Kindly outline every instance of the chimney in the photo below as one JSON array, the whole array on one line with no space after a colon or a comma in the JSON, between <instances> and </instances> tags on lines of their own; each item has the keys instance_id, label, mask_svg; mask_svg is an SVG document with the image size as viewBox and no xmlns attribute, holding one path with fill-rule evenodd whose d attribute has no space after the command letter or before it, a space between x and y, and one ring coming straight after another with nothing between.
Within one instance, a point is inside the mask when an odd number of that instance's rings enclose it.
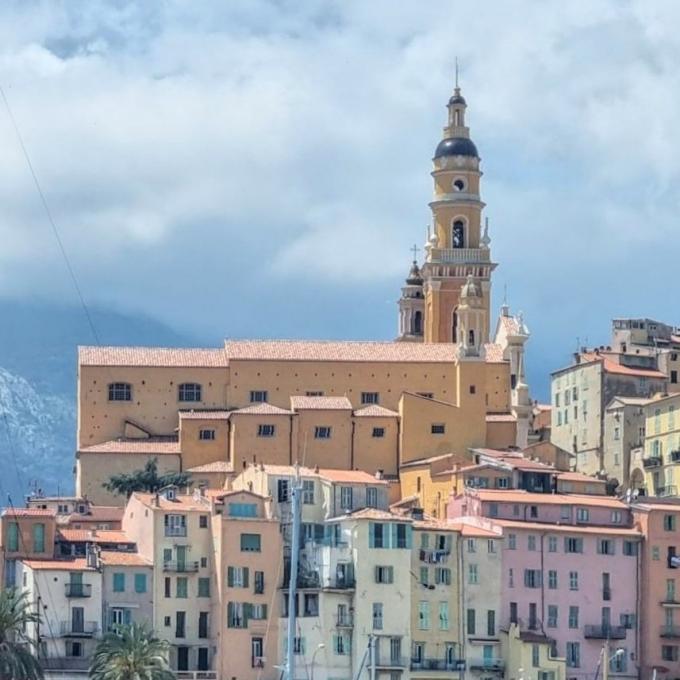
<instances>
[{"instance_id":1,"label":"chimney","mask_svg":"<svg viewBox=\"0 0 680 680\"><path fill-rule=\"evenodd\" d=\"M383 469L377 469L375 473L375 478L378 480L382 480L383 478L384 473Z\"/></svg>"},{"instance_id":2,"label":"chimney","mask_svg":"<svg viewBox=\"0 0 680 680\"><path fill-rule=\"evenodd\" d=\"M99 567L99 558L97 546L93 543L86 543L86 563L89 568L98 569Z\"/></svg>"},{"instance_id":3,"label":"chimney","mask_svg":"<svg viewBox=\"0 0 680 680\"><path fill-rule=\"evenodd\" d=\"M156 492L153 497L152 506L157 508L160 507L160 499L159 494L160 493Z\"/></svg>"}]
</instances>

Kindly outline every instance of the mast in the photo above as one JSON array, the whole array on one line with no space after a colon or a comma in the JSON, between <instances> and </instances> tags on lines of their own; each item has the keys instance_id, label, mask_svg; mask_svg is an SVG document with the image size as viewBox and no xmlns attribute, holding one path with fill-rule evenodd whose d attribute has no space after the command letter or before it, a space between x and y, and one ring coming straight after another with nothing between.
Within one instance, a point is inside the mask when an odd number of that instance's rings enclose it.
<instances>
[{"instance_id":1,"label":"mast","mask_svg":"<svg viewBox=\"0 0 680 680\"><path fill-rule=\"evenodd\" d=\"M288 621L286 659L286 680L294 680L295 665L294 646L296 627L296 594L298 569L300 523L301 519L300 514L301 508L300 504L301 490L299 467L296 462L295 467L295 478L292 486L291 495L292 517L291 553L288 603Z\"/></svg>"}]
</instances>

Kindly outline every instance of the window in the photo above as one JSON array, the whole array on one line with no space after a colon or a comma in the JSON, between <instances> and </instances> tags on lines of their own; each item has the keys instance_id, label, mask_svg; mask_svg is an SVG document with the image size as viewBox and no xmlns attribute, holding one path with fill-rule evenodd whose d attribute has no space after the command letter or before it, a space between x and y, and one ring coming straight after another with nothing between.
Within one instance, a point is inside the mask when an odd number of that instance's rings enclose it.
<instances>
[{"instance_id":1,"label":"window","mask_svg":"<svg viewBox=\"0 0 680 680\"><path fill-rule=\"evenodd\" d=\"M530 507L529 505L530 511L530 517L533 518L538 518L538 509L536 505L531 505Z\"/></svg>"},{"instance_id":2,"label":"window","mask_svg":"<svg viewBox=\"0 0 680 680\"><path fill-rule=\"evenodd\" d=\"M108 401L131 401L131 385L128 383L112 383L108 385Z\"/></svg>"},{"instance_id":3,"label":"window","mask_svg":"<svg viewBox=\"0 0 680 680\"><path fill-rule=\"evenodd\" d=\"M271 424L259 424L257 434L258 437L273 437L275 434L275 425Z\"/></svg>"},{"instance_id":4,"label":"window","mask_svg":"<svg viewBox=\"0 0 680 680\"><path fill-rule=\"evenodd\" d=\"M475 585L479 583L478 576L478 568L477 564L468 564L468 584Z\"/></svg>"},{"instance_id":5,"label":"window","mask_svg":"<svg viewBox=\"0 0 680 680\"><path fill-rule=\"evenodd\" d=\"M658 561L660 558L660 550L658 546L653 546L652 549L652 560Z\"/></svg>"},{"instance_id":6,"label":"window","mask_svg":"<svg viewBox=\"0 0 680 680\"><path fill-rule=\"evenodd\" d=\"M314 435L315 439L331 439L331 426L316 426Z\"/></svg>"},{"instance_id":7,"label":"window","mask_svg":"<svg viewBox=\"0 0 680 680\"><path fill-rule=\"evenodd\" d=\"M289 483L289 479L278 479L277 482L277 499L279 503L284 503L290 501Z\"/></svg>"},{"instance_id":8,"label":"window","mask_svg":"<svg viewBox=\"0 0 680 680\"><path fill-rule=\"evenodd\" d=\"M304 593L303 610L303 617L317 617L319 614L319 597L317 593Z\"/></svg>"},{"instance_id":9,"label":"window","mask_svg":"<svg viewBox=\"0 0 680 680\"><path fill-rule=\"evenodd\" d=\"M375 582L382 584L392 584L394 579L393 574L393 566L375 566Z\"/></svg>"},{"instance_id":10,"label":"window","mask_svg":"<svg viewBox=\"0 0 680 680\"><path fill-rule=\"evenodd\" d=\"M165 577L164 584L164 597L169 598L171 597L171 578L169 577Z\"/></svg>"},{"instance_id":11,"label":"window","mask_svg":"<svg viewBox=\"0 0 680 680\"><path fill-rule=\"evenodd\" d=\"M476 551L476 539L472 538L468 538L467 541L467 552L470 553L475 553Z\"/></svg>"},{"instance_id":12,"label":"window","mask_svg":"<svg viewBox=\"0 0 680 680\"><path fill-rule=\"evenodd\" d=\"M382 630L382 602L373 602L373 630Z\"/></svg>"},{"instance_id":13,"label":"window","mask_svg":"<svg viewBox=\"0 0 680 680\"><path fill-rule=\"evenodd\" d=\"M625 673L627 669L627 661L628 655L624 647L623 652L619 654L614 654L610 657L609 664L610 671L613 673Z\"/></svg>"},{"instance_id":14,"label":"window","mask_svg":"<svg viewBox=\"0 0 680 680\"><path fill-rule=\"evenodd\" d=\"M135 593L146 593L147 589L147 578L146 574L142 573L136 573L134 576Z\"/></svg>"},{"instance_id":15,"label":"window","mask_svg":"<svg viewBox=\"0 0 680 680\"><path fill-rule=\"evenodd\" d=\"M441 567L435 567L435 584L440 585L451 585L451 571L449 568Z\"/></svg>"},{"instance_id":16,"label":"window","mask_svg":"<svg viewBox=\"0 0 680 680\"><path fill-rule=\"evenodd\" d=\"M532 588L538 588L541 586L542 576L542 571L535 569L524 569L524 583L525 587Z\"/></svg>"},{"instance_id":17,"label":"window","mask_svg":"<svg viewBox=\"0 0 680 680\"><path fill-rule=\"evenodd\" d=\"M467 621L467 631L468 635L474 635L476 632L475 609L467 609L466 617Z\"/></svg>"},{"instance_id":18,"label":"window","mask_svg":"<svg viewBox=\"0 0 680 680\"><path fill-rule=\"evenodd\" d=\"M254 571L254 594L264 594L264 571Z\"/></svg>"},{"instance_id":19,"label":"window","mask_svg":"<svg viewBox=\"0 0 680 680\"><path fill-rule=\"evenodd\" d=\"M33 546L34 552L40 553L45 552L45 524L41 523L33 524Z\"/></svg>"},{"instance_id":20,"label":"window","mask_svg":"<svg viewBox=\"0 0 680 680\"><path fill-rule=\"evenodd\" d=\"M487 610L487 636L495 636L496 632L495 621L495 610Z\"/></svg>"},{"instance_id":21,"label":"window","mask_svg":"<svg viewBox=\"0 0 680 680\"><path fill-rule=\"evenodd\" d=\"M11 552L17 552L19 549L19 533L18 524L15 522L11 522L8 524L7 535L7 550Z\"/></svg>"},{"instance_id":22,"label":"window","mask_svg":"<svg viewBox=\"0 0 680 680\"><path fill-rule=\"evenodd\" d=\"M489 513L490 517L498 517L498 512L499 508L497 503L490 503L489 506Z\"/></svg>"},{"instance_id":23,"label":"window","mask_svg":"<svg viewBox=\"0 0 680 680\"><path fill-rule=\"evenodd\" d=\"M465 247L465 231L464 222L461 220L454 220L452 227L452 248L457 249Z\"/></svg>"},{"instance_id":24,"label":"window","mask_svg":"<svg viewBox=\"0 0 680 680\"><path fill-rule=\"evenodd\" d=\"M536 536L534 535L529 535L528 538L528 550L531 551L535 551L536 549Z\"/></svg>"},{"instance_id":25,"label":"window","mask_svg":"<svg viewBox=\"0 0 680 680\"><path fill-rule=\"evenodd\" d=\"M548 575L548 589L558 589L558 578L556 570L549 570Z\"/></svg>"},{"instance_id":26,"label":"window","mask_svg":"<svg viewBox=\"0 0 680 680\"><path fill-rule=\"evenodd\" d=\"M423 585L427 586L429 583L429 568L427 567L420 567L420 583Z\"/></svg>"},{"instance_id":27,"label":"window","mask_svg":"<svg viewBox=\"0 0 680 680\"><path fill-rule=\"evenodd\" d=\"M547 627L552 628L556 628L558 625L558 605L548 605L548 614Z\"/></svg>"},{"instance_id":28,"label":"window","mask_svg":"<svg viewBox=\"0 0 680 680\"><path fill-rule=\"evenodd\" d=\"M551 552L557 552L557 537L555 536L549 536L548 539L548 551Z\"/></svg>"},{"instance_id":29,"label":"window","mask_svg":"<svg viewBox=\"0 0 680 680\"><path fill-rule=\"evenodd\" d=\"M662 659L665 661L678 661L680 657L678 653L678 646L674 645L662 645Z\"/></svg>"},{"instance_id":30,"label":"window","mask_svg":"<svg viewBox=\"0 0 680 680\"><path fill-rule=\"evenodd\" d=\"M215 441L215 429L199 429L199 440L204 441Z\"/></svg>"},{"instance_id":31,"label":"window","mask_svg":"<svg viewBox=\"0 0 680 680\"><path fill-rule=\"evenodd\" d=\"M496 543L494 539L488 539L487 542L487 552L490 554L494 554L496 551Z\"/></svg>"},{"instance_id":32,"label":"window","mask_svg":"<svg viewBox=\"0 0 680 680\"><path fill-rule=\"evenodd\" d=\"M206 577L198 577L198 597L210 597L210 579Z\"/></svg>"},{"instance_id":33,"label":"window","mask_svg":"<svg viewBox=\"0 0 680 680\"><path fill-rule=\"evenodd\" d=\"M186 537L186 515L166 514L164 518L165 530L165 536Z\"/></svg>"},{"instance_id":34,"label":"window","mask_svg":"<svg viewBox=\"0 0 680 680\"><path fill-rule=\"evenodd\" d=\"M351 638L345 634L334 634L333 639L333 650L336 655L348 655L350 652L350 642Z\"/></svg>"},{"instance_id":35,"label":"window","mask_svg":"<svg viewBox=\"0 0 680 680\"><path fill-rule=\"evenodd\" d=\"M536 668L540 667L540 649L538 644L532 644L532 666Z\"/></svg>"},{"instance_id":36,"label":"window","mask_svg":"<svg viewBox=\"0 0 680 680\"><path fill-rule=\"evenodd\" d=\"M567 667L580 667L580 643L576 642L566 642L566 663Z\"/></svg>"},{"instance_id":37,"label":"window","mask_svg":"<svg viewBox=\"0 0 680 680\"><path fill-rule=\"evenodd\" d=\"M572 629L577 629L579 626L579 606L570 606L569 609L568 626Z\"/></svg>"},{"instance_id":38,"label":"window","mask_svg":"<svg viewBox=\"0 0 680 680\"><path fill-rule=\"evenodd\" d=\"M177 577L176 582L176 597L184 599L188 598L188 581L187 577Z\"/></svg>"},{"instance_id":39,"label":"window","mask_svg":"<svg viewBox=\"0 0 680 680\"><path fill-rule=\"evenodd\" d=\"M379 392L361 392L361 404L379 404Z\"/></svg>"},{"instance_id":40,"label":"window","mask_svg":"<svg viewBox=\"0 0 680 680\"><path fill-rule=\"evenodd\" d=\"M446 601L439 601L439 629L445 631L449 630L449 603Z\"/></svg>"},{"instance_id":41,"label":"window","mask_svg":"<svg viewBox=\"0 0 680 680\"><path fill-rule=\"evenodd\" d=\"M579 580L577 571L569 571L569 586L570 590L575 591L579 590Z\"/></svg>"},{"instance_id":42,"label":"window","mask_svg":"<svg viewBox=\"0 0 680 680\"><path fill-rule=\"evenodd\" d=\"M622 515L621 511L617 510L613 510L611 514L611 519L612 523L616 524L620 524L622 521Z\"/></svg>"},{"instance_id":43,"label":"window","mask_svg":"<svg viewBox=\"0 0 680 680\"><path fill-rule=\"evenodd\" d=\"M418 630L430 630L430 603L427 601L420 601L418 608Z\"/></svg>"},{"instance_id":44,"label":"window","mask_svg":"<svg viewBox=\"0 0 680 680\"><path fill-rule=\"evenodd\" d=\"M583 553L583 538L566 537L565 540L565 553Z\"/></svg>"},{"instance_id":45,"label":"window","mask_svg":"<svg viewBox=\"0 0 680 680\"><path fill-rule=\"evenodd\" d=\"M516 535L514 534L509 534L508 537L508 549L511 550L515 550L516 548Z\"/></svg>"},{"instance_id":46,"label":"window","mask_svg":"<svg viewBox=\"0 0 680 680\"><path fill-rule=\"evenodd\" d=\"M610 539L598 539L598 553L605 555L615 555L615 542Z\"/></svg>"},{"instance_id":47,"label":"window","mask_svg":"<svg viewBox=\"0 0 680 680\"><path fill-rule=\"evenodd\" d=\"M375 487L366 487L366 503L367 507L374 508L378 508L378 489Z\"/></svg>"},{"instance_id":48,"label":"window","mask_svg":"<svg viewBox=\"0 0 680 680\"><path fill-rule=\"evenodd\" d=\"M508 573L508 584L510 588L514 588L514 570L513 568L509 568Z\"/></svg>"},{"instance_id":49,"label":"window","mask_svg":"<svg viewBox=\"0 0 680 680\"><path fill-rule=\"evenodd\" d=\"M250 534L242 533L240 539L241 551L254 552L261 552L261 538L260 534Z\"/></svg>"},{"instance_id":50,"label":"window","mask_svg":"<svg viewBox=\"0 0 680 680\"><path fill-rule=\"evenodd\" d=\"M385 428L383 427L374 427L372 431L372 437L375 438L383 438L385 434Z\"/></svg>"},{"instance_id":51,"label":"window","mask_svg":"<svg viewBox=\"0 0 680 680\"><path fill-rule=\"evenodd\" d=\"M340 505L341 509L346 510L351 510L353 506L353 491L352 487L342 486L340 489Z\"/></svg>"},{"instance_id":52,"label":"window","mask_svg":"<svg viewBox=\"0 0 680 680\"><path fill-rule=\"evenodd\" d=\"M626 556L636 556L638 553L638 546L637 542L625 540L623 543L623 554Z\"/></svg>"},{"instance_id":53,"label":"window","mask_svg":"<svg viewBox=\"0 0 680 680\"><path fill-rule=\"evenodd\" d=\"M303 504L310 505L314 505L314 495L315 485L314 480L303 480L302 485L302 500Z\"/></svg>"},{"instance_id":54,"label":"window","mask_svg":"<svg viewBox=\"0 0 680 680\"><path fill-rule=\"evenodd\" d=\"M324 392L320 390L308 390L305 392L305 396L310 397L317 397L324 396Z\"/></svg>"},{"instance_id":55,"label":"window","mask_svg":"<svg viewBox=\"0 0 680 680\"><path fill-rule=\"evenodd\" d=\"M379 548L383 548L387 547L387 533L385 530L385 525L381 523L371 523L369 530L369 547Z\"/></svg>"},{"instance_id":56,"label":"window","mask_svg":"<svg viewBox=\"0 0 680 680\"><path fill-rule=\"evenodd\" d=\"M673 385L678 383L678 371L676 370L671 370L670 375L670 381Z\"/></svg>"},{"instance_id":57,"label":"window","mask_svg":"<svg viewBox=\"0 0 680 680\"><path fill-rule=\"evenodd\" d=\"M581 522L585 522L589 521L589 510L586 508L579 507L578 509L577 507L577 521Z\"/></svg>"},{"instance_id":58,"label":"window","mask_svg":"<svg viewBox=\"0 0 680 680\"><path fill-rule=\"evenodd\" d=\"M247 623L245 615L245 604L238 602L228 602L227 611L227 626L230 628L247 628Z\"/></svg>"},{"instance_id":59,"label":"window","mask_svg":"<svg viewBox=\"0 0 680 680\"><path fill-rule=\"evenodd\" d=\"M200 384L194 383L184 383L179 385L178 394L179 401L184 402L197 402L201 401L201 393L202 389Z\"/></svg>"},{"instance_id":60,"label":"window","mask_svg":"<svg viewBox=\"0 0 680 680\"><path fill-rule=\"evenodd\" d=\"M268 392L265 390L251 390L250 393L250 403L260 403L267 402L268 398Z\"/></svg>"},{"instance_id":61,"label":"window","mask_svg":"<svg viewBox=\"0 0 680 680\"><path fill-rule=\"evenodd\" d=\"M229 511L229 516L234 517L257 517L257 505L253 503L229 503L228 507Z\"/></svg>"},{"instance_id":62,"label":"window","mask_svg":"<svg viewBox=\"0 0 680 680\"><path fill-rule=\"evenodd\" d=\"M561 512L560 516L562 520L570 520L571 518L571 506L567 505L563 505L562 507L561 505Z\"/></svg>"},{"instance_id":63,"label":"window","mask_svg":"<svg viewBox=\"0 0 680 680\"><path fill-rule=\"evenodd\" d=\"M125 573L113 573L113 592L125 592Z\"/></svg>"},{"instance_id":64,"label":"window","mask_svg":"<svg viewBox=\"0 0 680 680\"><path fill-rule=\"evenodd\" d=\"M445 425L443 424L437 423L439 424L432 424L431 427L431 434L438 435L446 434L445 433Z\"/></svg>"},{"instance_id":65,"label":"window","mask_svg":"<svg viewBox=\"0 0 680 680\"><path fill-rule=\"evenodd\" d=\"M663 527L665 531L676 531L676 516L672 514L665 514L663 521Z\"/></svg>"}]
</instances>

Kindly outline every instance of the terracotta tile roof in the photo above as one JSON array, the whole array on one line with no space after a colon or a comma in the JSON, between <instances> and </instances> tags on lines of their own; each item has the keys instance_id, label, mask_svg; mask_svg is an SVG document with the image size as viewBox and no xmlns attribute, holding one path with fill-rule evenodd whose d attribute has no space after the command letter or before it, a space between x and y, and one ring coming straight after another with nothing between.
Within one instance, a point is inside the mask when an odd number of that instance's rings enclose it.
<instances>
[{"instance_id":1,"label":"terracotta tile roof","mask_svg":"<svg viewBox=\"0 0 680 680\"><path fill-rule=\"evenodd\" d=\"M485 346L485 359L487 363L501 363L506 361L503 357L503 350L500 344L492 343L486 343Z\"/></svg>"},{"instance_id":2,"label":"terracotta tile roof","mask_svg":"<svg viewBox=\"0 0 680 680\"><path fill-rule=\"evenodd\" d=\"M233 468L232 464L226 461L213 461L213 462L197 466L187 469L187 472L196 473L228 473L233 472Z\"/></svg>"},{"instance_id":3,"label":"terracotta tile roof","mask_svg":"<svg viewBox=\"0 0 680 680\"><path fill-rule=\"evenodd\" d=\"M313 361L358 362L452 362L457 360L458 351L454 343L410 343L363 341L313 341L291 340L245 340L241 341L227 340L225 344L226 355L233 360Z\"/></svg>"},{"instance_id":4,"label":"terracotta tile roof","mask_svg":"<svg viewBox=\"0 0 680 680\"><path fill-rule=\"evenodd\" d=\"M350 518L355 519L360 519L386 521L396 521L412 523L412 519L401 514L373 508L363 508L350 513L329 519L328 522L335 522Z\"/></svg>"},{"instance_id":5,"label":"terracotta tile roof","mask_svg":"<svg viewBox=\"0 0 680 680\"><path fill-rule=\"evenodd\" d=\"M551 411L552 408L550 404L547 404L537 403L535 404L534 405L534 410L542 412L547 411Z\"/></svg>"},{"instance_id":6,"label":"terracotta tile roof","mask_svg":"<svg viewBox=\"0 0 680 680\"><path fill-rule=\"evenodd\" d=\"M188 411L179 411L179 416L180 420L184 419L209 420L224 420L229 418L231 413L230 411L220 410L190 410Z\"/></svg>"},{"instance_id":7,"label":"terracotta tile roof","mask_svg":"<svg viewBox=\"0 0 680 680\"><path fill-rule=\"evenodd\" d=\"M65 528L58 529L57 539L72 542L116 543L126 544L135 542L122 531L118 530L75 529Z\"/></svg>"},{"instance_id":8,"label":"terracotta tile roof","mask_svg":"<svg viewBox=\"0 0 680 680\"><path fill-rule=\"evenodd\" d=\"M379 479L374 475L369 474L368 472L357 470L329 469L320 469L318 473L319 477L335 483L363 483L371 485L388 485L387 481L383 479Z\"/></svg>"},{"instance_id":9,"label":"terracotta tile roof","mask_svg":"<svg viewBox=\"0 0 680 680\"><path fill-rule=\"evenodd\" d=\"M102 522L109 521L113 522L122 520L124 513L124 508L119 506L104 506L90 505L87 514L73 513L68 517L68 523L81 522Z\"/></svg>"},{"instance_id":10,"label":"terracotta tile roof","mask_svg":"<svg viewBox=\"0 0 680 680\"><path fill-rule=\"evenodd\" d=\"M608 410L612 408L616 408L615 406L611 406L616 402L618 402L624 405L636 405L641 406L646 405L655 400L654 398L626 397L616 396L611 400L609 404L606 408Z\"/></svg>"},{"instance_id":11,"label":"terracotta tile roof","mask_svg":"<svg viewBox=\"0 0 680 680\"><path fill-rule=\"evenodd\" d=\"M352 405L348 398L344 396L340 397L320 396L291 396L290 399L292 409L296 411L301 410L352 410Z\"/></svg>"},{"instance_id":12,"label":"terracotta tile roof","mask_svg":"<svg viewBox=\"0 0 680 680\"><path fill-rule=\"evenodd\" d=\"M581 360L584 362L602 362L604 371L609 373L642 377L648 377L664 379L667 377L665 373L653 369L633 368L621 364L600 354L592 352L581 353Z\"/></svg>"},{"instance_id":13,"label":"terracotta tile roof","mask_svg":"<svg viewBox=\"0 0 680 680\"><path fill-rule=\"evenodd\" d=\"M150 508L166 511L174 511L178 512L193 511L198 511L206 513L210 512L209 504L204 500L198 499L191 495L184 495L178 494L175 500L167 500L163 494L158 494L158 505L155 504L156 498L156 494L143 492L134 492L132 496L137 498L145 505Z\"/></svg>"},{"instance_id":14,"label":"terracotta tile roof","mask_svg":"<svg viewBox=\"0 0 680 680\"><path fill-rule=\"evenodd\" d=\"M453 453L448 453L444 454L441 454L427 458L419 459L400 464L400 469L403 468L418 467L422 465L426 465L435 462L448 458L452 457Z\"/></svg>"},{"instance_id":15,"label":"terracotta tile roof","mask_svg":"<svg viewBox=\"0 0 680 680\"><path fill-rule=\"evenodd\" d=\"M398 412L386 408L376 404L373 404L354 411L354 416L359 417L397 417L399 416Z\"/></svg>"},{"instance_id":16,"label":"terracotta tile roof","mask_svg":"<svg viewBox=\"0 0 680 680\"><path fill-rule=\"evenodd\" d=\"M88 366L130 366L179 367L211 368L228 366L228 360L223 348L174 348L150 347L97 346L78 346L78 357L79 365Z\"/></svg>"},{"instance_id":17,"label":"terracotta tile roof","mask_svg":"<svg viewBox=\"0 0 680 680\"><path fill-rule=\"evenodd\" d=\"M606 481L589 476L582 473L568 471L562 472L556 471L558 481L571 481L593 483L602 485L606 485Z\"/></svg>"},{"instance_id":18,"label":"terracotta tile roof","mask_svg":"<svg viewBox=\"0 0 680 680\"><path fill-rule=\"evenodd\" d=\"M265 402L254 404L237 410L231 413L249 415L288 415L292 414L292 411L275 406Z\"/></svg>"},{"instance_id":19,"label":"terracotta tile roof","mask_svg":"<svg viewBox=\"0 0 680 680\"><path fill-rule=\"evenodd\" d=\"M101 551L100 555L102 563L106 566L116 566L151 567L153 563L135 552L111 551Z\"/></svg>"},{"instance_id":20,"label":"terracotta tile roof","mask_svg":"<svg viewBox=\"0 0 680 680\"><path fill-rule=\"evenodd\" d=\"M97 571L88 566L85 558L74 558L72 559L22 560L25 565L35 570L52 570L75 571Z\"/></svg>"},{"instance_id":21,"label":"terracotta tile roof","mask_svg":"<svg viewBox=\"0 0 680 680\"><path fill-rule=\"evenodd\" d=\"M597 525L599 526L590 526L579 524L563 524L532 522L494 519L495 522L508 530L513 528L518 529L528 529L534 531L543 531L547 533L592 534L603 536L621 536L642 537L641 532L636 529Z\"/></svg>"},{"instance_id":22,"label":"terracotta tile roof","mask_svg":"<svg viewBox=\"0 0 680 680\"><path fill-rule=\"evenodd\" d=\"M520 490L466 490L471 494L476 495L484 502L530 503L537 505L563 505L605 507L615 509L627 509L626 504L614 497L573 494L551 494L533 493Z\"/></svg>"},{"instance_id":23,"label":"terracotta tile roof","mask_svg":"<svg viewBox=\"0 0 680 680\"><path fill-rule=\"evenodd\" d=\"M125 439L112 440L98 444L80 448L78 453L91 454L109 454L113 453L120 454L148 454L159 455L174 454L176 455L181 453L179 442L174 438Z\"/></svg>"},{"instance_id":24,"label":"terracotta tile roof","mask_svg":"<svg viewBox=\"0 0 680 680\"><path fill-rule=\"evenodd\" d=\"M14 517L18 518L25 517L56 517L57 514L56 509L28 508L5 508L2 512L2 517Z\"/></svg>"},{"instance_id":25,"label":"terracotta tile roof","mask_svg":"<svg viewBox=\"0 0 680 680\"><path fill-rule=\"evenodd\" d=\"M514 316L508 315L500 315L500 321L501 325L505 328L507 333L513 335L518 334L520 326L518 320Z\"/></svg>"},{"instance_id":26,"label":"terracotta tile roof","mask_svg":"<svg viewBox=\"0 0 680 680\"><path fill-rule=\"evenodd\" d=\"M513 414L509 413L490 413L486 415L486 422L516 422L516 418Z\"/></svg>"}]
</instances>

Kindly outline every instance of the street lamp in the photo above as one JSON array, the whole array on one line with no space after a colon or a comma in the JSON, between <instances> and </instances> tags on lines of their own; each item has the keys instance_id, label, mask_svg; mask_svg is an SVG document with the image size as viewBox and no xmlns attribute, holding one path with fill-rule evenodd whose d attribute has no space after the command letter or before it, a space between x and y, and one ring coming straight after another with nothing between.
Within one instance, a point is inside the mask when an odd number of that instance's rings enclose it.
<instances>
[{"instance_id":1,"label":"street lamp","mask_svg":"<svg viewBox=\"0 0 680 680\"><path fill-rule=\"evenodd\" d=\"M314 665L316 656L318 652L325 648L325 644L322 642L317 645L317 647L312 655L310 667L310 680L314 680Z\"/></svg>"}]
</instances>

